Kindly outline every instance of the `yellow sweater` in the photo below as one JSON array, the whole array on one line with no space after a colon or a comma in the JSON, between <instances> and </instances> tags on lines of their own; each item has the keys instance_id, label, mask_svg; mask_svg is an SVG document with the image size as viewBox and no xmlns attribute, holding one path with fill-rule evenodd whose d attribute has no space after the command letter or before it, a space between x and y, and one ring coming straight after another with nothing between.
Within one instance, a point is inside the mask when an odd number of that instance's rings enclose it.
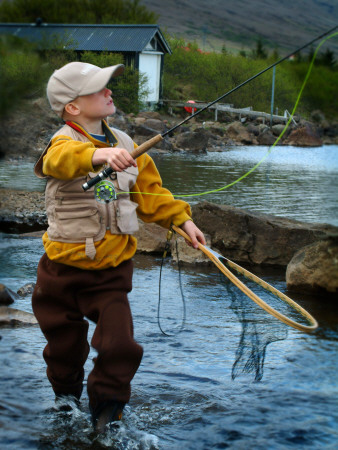
<instances>
[{"instance_id":1,"label":"yellow sweater","mask_svg":"<svg viewBox=\"0 0 338 450\"><path fill-rule=\"evenodd\" d=\"M154 222L168 229L172 223L179 226L191 218L190 206L185 202L174 198L168 190L162 187L162 181L158 171L150 155L145 154L136 159L139 172L137 181L132 190L131 200L138 204L137 215L145 222ZM96 257L92 260L85 256L85 243L63 243L49 240L47 232L43 236L43 244L48 258L54 261L83 269L92 270L104 269L110 267L115 267L124 261L132 258L136 251L137 245L137 239L130 235L114 235L107 231L103 239L95 243ZM48 176L64 180L77 178L85 175L89 172L97 171L102 168L92 167L92 155L98 147L104 147L108 145L94 139L85 143L71 139L67 136L60 135L53 138L47 153L43 159L43 173ZM162 195L147 195L147 193L158 194ZM119 147L118 143L114 146Z\"/></svg>"}]
</instances>

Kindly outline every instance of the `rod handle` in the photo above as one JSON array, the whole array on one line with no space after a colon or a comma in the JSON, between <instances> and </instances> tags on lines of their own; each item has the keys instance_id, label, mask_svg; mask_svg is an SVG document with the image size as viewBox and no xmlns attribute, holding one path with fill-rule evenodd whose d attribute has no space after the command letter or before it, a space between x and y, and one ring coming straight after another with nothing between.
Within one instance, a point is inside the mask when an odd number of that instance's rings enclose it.
<instances>
[{"instance_id":1,"label":"rod handle","mask_svg":"<svg viewBox=\"0 0 338 450\"><path fill-rule=\"evenodd\" d=\"M135 159L143 154L163 139L163 137L160 133L142 144L135 149L129 154ZM102 171L95 177L89 180L81 186L85 192L86 191L96 184L102 180L107 178L108 176L112 174L114 170L110 166Z\"/></svg>"},{"instance_id":2,"label":"rod handle","mask_svg":"<svg viewBox=\"0 0 338 450\"><path fill-rule=\"evenodd\" d=\"M159 142L163 140L163 136L160 134L159 134L148 140L139 146L129 154L135 159L140 156L146 152L154 146Z\"/></svg>"}]
</instances>

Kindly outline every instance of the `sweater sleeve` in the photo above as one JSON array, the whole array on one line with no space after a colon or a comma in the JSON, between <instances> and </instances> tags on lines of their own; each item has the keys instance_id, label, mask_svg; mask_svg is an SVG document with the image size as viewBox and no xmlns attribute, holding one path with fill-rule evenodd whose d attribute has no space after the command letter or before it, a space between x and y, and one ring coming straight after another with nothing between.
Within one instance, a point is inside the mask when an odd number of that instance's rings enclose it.
<instances>
[{"instance_id":1,"label":"sweater sleeve","mask_svg":"<svg viewBox=\"0 0 338 450\"><path fill-rule=\"evenodd\" d=\"M86 175L90 172L94 172L99 169L92 166L92 156L96 149L93 143L76 141L67 136L57 136L52 141L47 153L46 154L43 159L43 173L48 176L63 180L72 179Z\"/></svg>"},{"instance_id":2,"label":"sweater sleeve","mask_svg":"<svg viewBox=\"0 0 338 450\"><path fill-rule=\"evenodd\" d=\"M189 204L181 200L176 200L168 189L163 188L162 184L162 180L153 160L149 155L145 154L137 159L139 173L137 181L132 190L131 197L134 202L138 203L137 214L145 222L154 222L167 229L173 224L179 226L188 220L191 220L191 210Z\"/></svg>"}]
</instances>

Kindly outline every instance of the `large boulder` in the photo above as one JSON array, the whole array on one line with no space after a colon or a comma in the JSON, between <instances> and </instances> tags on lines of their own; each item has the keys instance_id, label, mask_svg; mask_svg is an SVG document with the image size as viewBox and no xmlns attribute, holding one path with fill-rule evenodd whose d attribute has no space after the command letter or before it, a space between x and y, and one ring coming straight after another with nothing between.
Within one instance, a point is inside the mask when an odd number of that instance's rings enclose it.
<instances>
[{"instance_id":1,"label":"large boulder","mask_svg":"<svg viewBox=\"0 0 338 450\"><path fill-rule=\"evenodd\" d=\"M292 146L311 147L315 147L322 146L322 141L319 136L318 132L313 125L305 121L300 127L292 131L288 137L285 141L285 144Z\"/></svg>"},{"instance_id":2,"label":"large boulder","mask_svg":"<svg viewBox=\"0 0 338 450\"><path fill-rule=\"evenodd\" d=\"M333 294L338 294L338 235L314 243L303 248L296 253L287 266L286 279L288 289L295 291L308 291L314 293L327 292Z\"/></svg>"},{"instance_id":3,"label":"large boulder","mask_svg":"<svg viewBox=\"0 0 338 450\"><path fill-rule=\"evenodd\" d=\"M257 142L252 134L250 134L246 127L240 122L233 122L226 127L226 135L235 142L240 144L244 144L247 145L255 143L256 144Z\"/></svg>"},{"instance_id":4,"label":"large boulder","mask_svg":"<svg viewBox=\"0 0 338 450\"><path fill-rule=\"evenodd\" d=\"M163 253L165 247L167 232L168 231L156 224L152 223L147 224L139 220L139 231L133 235L137 238L137 246L138 252L145 253Z\"/></svg>"},{"instance_id":5,"label":"large boulder","mask_svg":"<svg viewBox=\"0 0 338 450\"><path fill-rule=\"evenodd\" d=\"M180 151L188 150L198 152L205 152L208 147L208 141L212 136L209 131L202 128L193 131L189 131L176 135L173 146L174 150L182 150Z\"/></svg>"},{"instance_id":6,"label":"large boulder","mask_svg":"<svg viewBox=\"0 0 338 450\"><path fill-rule=\"evenodd\" d=\"M34 325L38 324L37 320L34 315L34 314L16 309L5 306L0 306L0 326L9 326L30 325Z\"/></svg>"},{"instance_id":7,"label":"large boulder","mask_svg":"<svg viewBox=\"0 0 338 450\"><path fill-rule=\"evenodd\" d=\"M194 221L199 228L210 236L213 247L222 253L225 257L241 263L278 266L285 267L297 251L303 247L324 238L330 234L338 233L338 228L330 225L314 224L305 223L289 219L253 212L230 206L203 202L192 207Z\"/></svg>"}]
</instances>

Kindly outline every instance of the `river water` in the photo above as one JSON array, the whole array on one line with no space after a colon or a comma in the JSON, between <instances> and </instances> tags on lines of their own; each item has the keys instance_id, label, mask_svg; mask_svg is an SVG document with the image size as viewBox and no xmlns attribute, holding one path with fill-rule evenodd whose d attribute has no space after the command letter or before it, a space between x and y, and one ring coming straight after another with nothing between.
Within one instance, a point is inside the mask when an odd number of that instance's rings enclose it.
<instances>
[{"instance_id":1,"label":"river water","mask_svg":"<svg viewBox=\"0 0 338 450\"><path fill-rule=\"evenodd\" d=\"M212 448L253 449L336 449L338 444L337 366L338 306L332 299L313 297L302 294L293 297L319 321L320 327L315 333L306 334L280 323L223 282L215 268L182 266L181 279L185 299L186 317L183 330L179 332L183 315L177 266L169 259L165 262L162 275L160 326L169 336L161 334L158 321L158 286L161 257L137 255L135 259L134 288L129 297L133 313L136 339L144 348L144 358L134 379L132 397L119 428L99 438L92 434L86 394L82 398L81 405L68 412L56 411L42 356L45 341L37 326L0 329L0 448L13 449L208 449ZM189 198L190 204L204 199L307 221L337 224L337 196L338 148L333 146L317 149L278 147L255 172L231 188L219 193ZM261 160L267 149L260 147L239 147L224 152L201 155L157 155L155 159L166 185L176 194L196 193L221 187L235 180ZM37 264L43 252L40 239L17 236L2 235L0 240L1 282L15 291L24 284L35 280ZM256 273L286 294L285 274L276 269ZM32 177L29 163L15 180L17 188L43 189ZM14 187L10 171L16 172L15 164L1 164L0 183ZM16 299L14 307L31 312L30 296ZM87 375L92 368L92 351L85 366ZM94 330L90 325L89 340Z\"/></svg>"}]
</instances>

